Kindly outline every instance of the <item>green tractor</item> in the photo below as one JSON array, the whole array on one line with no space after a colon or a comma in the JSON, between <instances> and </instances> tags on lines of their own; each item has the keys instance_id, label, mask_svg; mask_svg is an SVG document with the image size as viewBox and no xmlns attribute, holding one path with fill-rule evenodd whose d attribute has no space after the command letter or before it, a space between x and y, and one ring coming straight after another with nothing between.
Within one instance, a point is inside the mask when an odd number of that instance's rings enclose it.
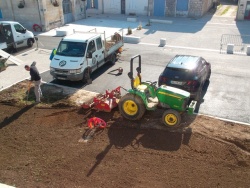
<instances>
[{"instance_id":1,"label":"green tractor","mask_svg":"<svg viewBox=\"0 0 250 188\"><path fill-rule=\"evenodd\" d=\"M156 110L158 107L166 109L162 116L162 120L165 126L172 129L178 128L180 126L181 118L181 114L185 112L189 114L193 114L196 106L196 101L191 101L189 104L190 98L190 93L180 89L164 85L157 88L156 85L157 81L153 82L148 81L144 82L141 81L141 55L137 55L132 57L130 63L130 71L128 75L131 81L131 89L127 90L129 92L121 98L119 102L119 110L123 117L130 120L137 120L141 119L144 114L146 110ZM133 63L135 58L138 58L139 65L136 69L137 75L134 79L133 74Z\"/></svg>"}]
</instances>

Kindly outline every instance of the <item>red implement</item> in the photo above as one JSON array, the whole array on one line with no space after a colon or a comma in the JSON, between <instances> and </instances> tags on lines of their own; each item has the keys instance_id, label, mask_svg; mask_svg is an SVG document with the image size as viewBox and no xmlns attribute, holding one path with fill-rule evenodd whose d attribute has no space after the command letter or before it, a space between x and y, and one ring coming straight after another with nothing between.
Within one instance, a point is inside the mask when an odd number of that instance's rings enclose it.
<instances>
[{"instance_id":1,"label":"red implement","mask_svg":"<svg viewBox=\"0 0 250 188\"><path fill-rule=\"evenodd\" d=\"M114 108L118 106L118 102L121 95L120 88L121 88L120 86L110 92L109 89L108 91L107 89L105 94L102 94L96 97L94 97L93 102L89 104L85 103L81 106L86 109L87 108L92 108L96 110L101 111L109 112Z\"/></svg>"}]
</instances>

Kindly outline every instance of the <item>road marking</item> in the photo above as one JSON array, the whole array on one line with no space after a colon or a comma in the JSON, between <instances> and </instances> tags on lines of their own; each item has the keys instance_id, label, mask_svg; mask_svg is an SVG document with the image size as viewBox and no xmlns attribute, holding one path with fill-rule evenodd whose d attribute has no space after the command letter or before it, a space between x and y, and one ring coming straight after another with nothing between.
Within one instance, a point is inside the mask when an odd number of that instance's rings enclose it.
<instances>
[{"instance_id":1,"label":"road marking","mask_svg":"<svg viewBox=\"0 0 250 188\"><path fill-rule=\"evenodd\" d=\"M224 121L230 122L234 123L241 124L245 125L250 126L250 124L248 123L237 121L224 118L222 118L214 116L204 114L200 113L193 113L196 115L201 115L213 118L218 119Z\"/></svg>"},{"instance_id":2,"label":"road marking","mask_svg":"<svg viewBox=\"0 0 250 188\"><path fill-rule=\"evenodd\" d=\"M188 49L194 50L205 51L220 52L220 50L211 49L203 48L197 48L191 47L177 46L165 45L164 47L170 48L174 48L187 49ZM155 46L159 46L159 44L149 43L139 43L137 44L148 45Z\"/></svg>"}]
</instances>

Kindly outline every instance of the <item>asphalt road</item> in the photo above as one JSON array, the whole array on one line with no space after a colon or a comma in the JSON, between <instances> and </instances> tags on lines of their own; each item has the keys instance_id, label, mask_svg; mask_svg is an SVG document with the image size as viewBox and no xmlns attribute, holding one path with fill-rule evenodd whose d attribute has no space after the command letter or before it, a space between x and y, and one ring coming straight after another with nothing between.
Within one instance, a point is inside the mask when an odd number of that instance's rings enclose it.
<instances>
[{"instance_id":1,"label":"asphalt road","mask_svg":"<svg viewBox=\"0 0 250 188\"><path fill-rule=\"evenodd\" d=\"M218 52L196 51L188 49L180 49L164 47L160 47L151 45L131 44L125 44L123 53L114 66L106 65L92 74L92 84L88 85L78 82L73 82L57 81L52 78L48 71L42 74L43 81L76 88L80 88L94 92L103 93L107 89L111 90L119 86L126 88L130 88L130 81L127 75L129 71L131 57L135 55L140 54L142 58L142 81L157 81L159 75L169 60L177 54L199 55L203 57L212 64L212 72L210 82L204 87L203 94L203 100L197 109L197 112L208 115L232 120L241 122L250 123L250 95L246 95L250 90L250 78L249 69L250 71L249 56L220 54ZM110 72L120 67L123 67L123 75L116 75L115 72ZM123 95L127 92L123 91Z\"/></svg>"}]
</instances>

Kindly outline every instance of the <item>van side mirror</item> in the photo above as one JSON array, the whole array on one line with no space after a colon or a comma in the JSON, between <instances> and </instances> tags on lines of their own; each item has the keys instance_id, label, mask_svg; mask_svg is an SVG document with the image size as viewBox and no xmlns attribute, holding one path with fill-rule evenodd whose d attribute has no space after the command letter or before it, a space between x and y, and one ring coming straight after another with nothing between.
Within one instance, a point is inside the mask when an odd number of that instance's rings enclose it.
<instances>
[{"instance_id":1,"label":"van side mirror","mask_svg":"<svg viewBox=\"0 0 250 188\"><path fill-rule=\"evenodd\" d=\"M85 57L89 58L92 58L92 53L91 52L87 52L87 56Z\"/></svg>"}]
</instances>

